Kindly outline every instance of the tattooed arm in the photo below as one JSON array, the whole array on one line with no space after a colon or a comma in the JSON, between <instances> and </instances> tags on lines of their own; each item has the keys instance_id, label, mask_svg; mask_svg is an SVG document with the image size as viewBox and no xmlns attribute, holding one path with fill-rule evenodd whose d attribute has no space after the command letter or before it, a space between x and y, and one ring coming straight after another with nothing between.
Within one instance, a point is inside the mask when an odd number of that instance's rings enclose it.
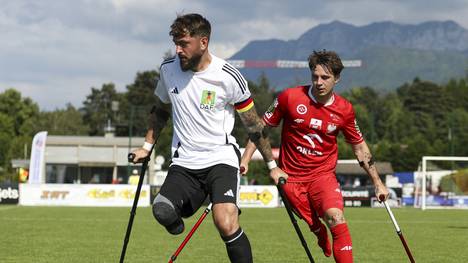
<instances>
[{"instance_id":1,"label":"tattooed arm","mask_svg":"<svg viewBox=\"0 0 468 263\"><path fill-rule=\"evenodd\" d=\"M247 130L250 140L254 143L261 154L265 162L269 162L269 161L273 160L273 157L270 144L267 136L264 130L264 125L262 121L259 117L254 107L253 107L247 111L243 112L239 112L239 116Z\"/></svg>"},{"instance_id":2,"label":"tattooed arm","mask_svg":"<svg viewBox=\"0 0 468 263\"><path fill-rule=\"evenodd\" d=\"M352 146L355 155L360 165L366 172L369 176L373 182L375 189L376 197L379 199L382 194L387 200L389 194L388 189L385 187L380 178L377 170L372 156L368 146L365 141L360 143Z\"/></svg>"},{"instance_id":3,"label":"tattooed arm","mask_svg":"<svg viewBox=\"0 0 468 263\"><path fill-rule=\"evenodd\" d=\"M242 158L244 163L249 161L256 147L267 164L270 171L270 176L275 182L277 185L279 177L283 177L287 180L287 175L281 169L276 166L276 162L274 161L270 143L266 132L264 123L259 117L254 107L244 112L238 112L241 120L246 128L249 135L249 142ZM247 156L248 158L244 157Z\"/></svg>"},{"instance_id":4,"label":"tattooed arm","mask_svg":"<svg viewBox=\"0 0 468 263\"><path fill-rule=\"evenodd\" d=\"M148 117L148 129L145 137L145 141L144 145L140 148L133 151L135 155L134 162L135 163L139 161L147 156L153 144L156 143L156 140L159 136L165 126L167 121L171 115L171 105L163 103L156 95L156 102L151 111Z\"/></svg>"}]
</instances>

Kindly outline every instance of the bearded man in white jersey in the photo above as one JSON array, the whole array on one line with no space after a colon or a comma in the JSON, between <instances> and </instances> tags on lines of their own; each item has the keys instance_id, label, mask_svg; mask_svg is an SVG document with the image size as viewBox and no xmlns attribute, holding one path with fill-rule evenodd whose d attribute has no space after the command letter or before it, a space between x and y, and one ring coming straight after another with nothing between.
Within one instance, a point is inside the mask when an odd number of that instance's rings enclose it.
<instances>
[{"instance_id":1,"label":"bearded man in white jersey","mask_svg":"<svg viewBox=\"0 0 468 263\"><path fill-rule=\"evenodd\" d=\"M251 263L253 259L249 240L239 224L238 218L239 212L237 205L239 185L239 169L240 155L235 138L231 135L235 118L235 110L239 115L241 120L248 131L249 137L259 150L268 166L271 178L288 177L283 171L277 167L272 155L270 144L267 135L263 130L264 126L257 113L246 81L237 69L208 51L211 27L207 19L198 14L179 15L171 26L170 34L175 45L176 56L162 62L160 69L160 78L155 91L157 100L149 119L149 126L143 147L133 151L135 155L134 162L144 159L148 154L158 135L171 115L174 129L172 145L172 160L167 177L153 203L153 213L157 221L164 226L172 234L181 234L184 229L184 223L182 219L194 215L208 195L213 205L213 220L225 244L230 261L237 263Z\"/></svg>"}]
</instances>

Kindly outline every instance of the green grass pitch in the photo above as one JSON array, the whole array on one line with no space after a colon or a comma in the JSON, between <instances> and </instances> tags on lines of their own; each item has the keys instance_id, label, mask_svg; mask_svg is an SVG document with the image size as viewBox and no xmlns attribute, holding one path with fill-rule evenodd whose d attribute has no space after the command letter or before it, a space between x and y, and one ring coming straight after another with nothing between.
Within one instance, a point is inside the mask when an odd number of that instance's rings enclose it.
<instances>
[{"instance_id":1,"label":"green grass pitch","mask_svg":"<svg viewBox=\"0 0 468 263\"><path fill-rule=\"evenodd\" d=\"M0 206L0 263L37 262L118 262L129 217L130 208L38 207ZM423 211L411 208L393 208L393 212L414 255L416 262L468 262L468 210L431 210ZM254 262L276 263L309 262L284 208L266 209L243 208L240 219L242 226L250 239L254 255ZM356 262L409 262L385 208L346 208L345 213L353 240L353 251ZM137 211L126 255L125 262L166 262L204 210L200 209L195 216L185 221L187 230L180 236L171 236L153 218L150 208L139 207ZM222 242L209 215L183 250L176 261L181 263L198 262L212 263L229 262ZM316 239L301 220L300 225L316 262L334 262L332 258L325 258L316 245Z\"/></svg>"}]
</instances>

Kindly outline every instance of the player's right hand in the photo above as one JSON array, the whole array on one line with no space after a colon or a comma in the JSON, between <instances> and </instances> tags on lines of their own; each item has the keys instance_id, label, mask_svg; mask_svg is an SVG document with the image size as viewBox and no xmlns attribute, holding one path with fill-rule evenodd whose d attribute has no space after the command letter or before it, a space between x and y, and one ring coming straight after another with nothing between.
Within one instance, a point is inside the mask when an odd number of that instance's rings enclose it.
<instances>
[{"instance_id":1,"label":"player's right hand","mask_svg":"<svg viewBox=\"0 0 468 263\"><path fill-rule=\"evenodd\" d=\"M288 175L281 169L278 167L277 167L270 170L270 176L274 181L276 186L279 182L279 178L282 177L287 180L288 179Z\"/></svg>"},{"instance_id":2,"label":"player's right hand","mask_svg":"<svg viewBox=\"0 0 468 263\"><path fill-rule=\"evenodd\" d=\"M139 148L132 151L132 154L134 154L134 157L132 163L139 163L143 162L146 157L147 157L149 153L150 152L142 148Z\"/></svg>"}]
</instances>

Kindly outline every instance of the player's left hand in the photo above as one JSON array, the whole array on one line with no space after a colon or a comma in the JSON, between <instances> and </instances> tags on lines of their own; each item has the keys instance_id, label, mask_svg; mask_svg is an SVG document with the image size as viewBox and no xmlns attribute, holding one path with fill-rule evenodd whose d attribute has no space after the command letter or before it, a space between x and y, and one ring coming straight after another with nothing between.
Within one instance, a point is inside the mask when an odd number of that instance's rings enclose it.
<instances>
[{"instance_id":1,"label":"player's left hand","mask_svg":"<svg viewBox=\"0 0 468 263\"><path fill-rule=\"evenodd\" d=\"M270 176L274 181L276 186L277 184L278 186L279 178L282 177L287 180L288 179L288 175L281 169L278 167L277 167L270 170Z\"/></svg>"},{"instance_id":2,"label":"player's left hand","mask_svg":"<svg viewBox=\"0 0 468 263\"><path fill-rule=\"evenodd\" d=\"M389 196L389 192L387 188L382 184L380 184L375 186L375 190L376 196L380 203L387 200Z\"/></svg>"}]
</instances>

